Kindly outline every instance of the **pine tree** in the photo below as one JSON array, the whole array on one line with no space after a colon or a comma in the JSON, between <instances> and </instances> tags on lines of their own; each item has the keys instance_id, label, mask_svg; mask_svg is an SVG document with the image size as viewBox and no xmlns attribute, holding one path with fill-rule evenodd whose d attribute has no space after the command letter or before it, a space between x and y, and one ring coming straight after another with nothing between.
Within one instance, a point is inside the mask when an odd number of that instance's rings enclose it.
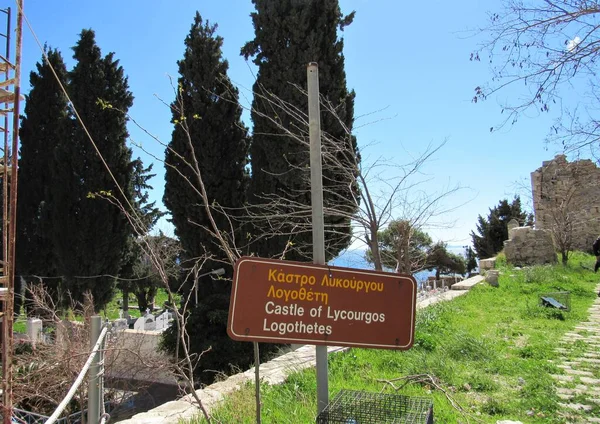
<instances>
[{"instance_id":1,"label":"pine tree","mask_svg":"<svg viewBox=\"0 0 600 424\"><path fill-rule=\"evenodd\" d=\"M55 261L51 241L51 231L50 212L53 204L50 191L51 167L56 146L65 141L68 118L67 100L50 68L52 67L63 84L66 85L67 71L61 55L57 50L47 49L46 52L50 65L45 61L36 64L37 71L30 72L31 90L27 96L20 129L19 189L17 212L17 237L16 246L17 274L24 276L27 281L40 282L37 278L30 280L29 275L48 276L55 276ZM56 300L57 279L45 279L42 281Z\"/></svg>"},{"instance_id":2,"label":"pine tree","mask_svg":"<svg viewBox=\"0 0 600 424\"><path fill-rule=\"evenodd\" d=\"M439 280L441 274L451 273L456 274L466 274L466 263L463 257L447 250L447 244L441 241L434 244L428 252L427 263L428 263L427 268L430 270L436 269L436 279Z\"/></svg>"},{"instance_id":3,"label":"pine tree","mask_svg":"<svg viewBox=\"0 0 600 424\"><path fill-rule=\"evenodd\" d=\"M117 201L122 204L133 203L133 194L131 188L133 166L130 149L126 145L127 134L125 114L134 101L123 70L112 53L102 58L93 30L83 30L80 39L73 49L76 65L69 75L69 93L74 105L118 184L124 191L125 199L108 172L81 125L73 118L68 135L57 147L52 174L51 196L54 203L52 210L53 246L57 256L56 266L58 274L64 276L62 292L68 291L73 298L81 301L86 292L91 292L94 298L94 307L99 309L112 299L115 284L114 279L106 275L117 275L126 254L127 243L132 231L124 215L113 203ZM92 278L78 277L103 276Z\"/></svg>"},{"instance_id":4,"label":"pine tree","mask_svg":"<svg viewBox=\"0 0 600 424\"><path fill-rule=\"evenodd\" d=\"M166 166L164 204L171 213L175 231L184 251L185 267L191 268L197 258L213 258L204 263L201 274L224 266L220 259L227 259L213 234L214 229L206 210L208 205L220 234L227 238L239 236L239 226L230 217L237 214L244 204L247 179L246 167L249 141L246 129L241 122L241 109L238 102L238 92L227 76L228 64L222 57L222 38L216 35L217 26L204 21L198 12L185 41L184 58L179 61L178 98L172 103L174 129L171 141L166 151ZM228 280L215 281L207 275L199 284L199 302L187 323L192 352L200 353L211 345L211 354L203 358L202 365L208 368L225 370L230 363L247 366L251 355L251 346L244 344L242 353L234 353L241 344L231 341L226 334L226 326L231 284ZM206 198L201 197L198 170L206 192ZM225 277L231 278L233 269L227 268ZM174 346L176 342L172 335L169 345Z\"/></svg>"},{"instance_id":5,"label":"pine tree","mask_svg":"<svg viewBox=\"0 0 600 424\"><path fill-rule=\"evenodd\" d=\"M433 242L430 236L425 232L418 228L413 228L409 222L405 220L394 220L389 223L388 227L377 234L380 241L380 253L383 266L388 269L403 273L414 273L426 268L427 263L428 253L432 249ZM370 249L366 251L366 258L368 262L373 263L374 259Z\"/></svg>"},{"instance_id":6,"label":"pine tree","mask_svg":"<svg viewBox=\"0 0 600 424\"><path fill-rule=\"evenodd\" d=\"M250 154L252 167L251 191L253 204L262 204L267 196L280 195L289 201L310 207L309 171L309 152L307 147L284 135L281 127L296 133L294 119L282 110L273 111L261 96L268 92L302 111L307 111L307 98L293 84L306 88L306 65L311 62L319 63L320 94L336 109L337 118L327 113L321 113L321 129L337 142L335 161L324 161L323 168L324 200L325 208L342 209L347 217L325 214L327 257L334 256L350 243L351 231L349 216L357 209L351 200L356 193L355 174L346 171L355 169L358 161L355 138L349 135L354 121L354 92L348 92L344 67L343 40L338 38L338 32L353 21L354 13L343 17L337 0L283 0L274 2L270 0L253 0L257 12L251 13L256 37L242 48L242 54L247 59L251 57L258 68L257 79L253 87L255 94L252 106L253 136ZM305 231L298 233L301 224L291 217L295 210L291 207L285 212L287 224L278 235L260 240L253 248L260 256L280 255L288 247L287 259L304 259L310 254L312 235L309 227L304 226ZM260 237L269 232L267 225L255 229L255 236Z\"/></svg>"}]
</instances>

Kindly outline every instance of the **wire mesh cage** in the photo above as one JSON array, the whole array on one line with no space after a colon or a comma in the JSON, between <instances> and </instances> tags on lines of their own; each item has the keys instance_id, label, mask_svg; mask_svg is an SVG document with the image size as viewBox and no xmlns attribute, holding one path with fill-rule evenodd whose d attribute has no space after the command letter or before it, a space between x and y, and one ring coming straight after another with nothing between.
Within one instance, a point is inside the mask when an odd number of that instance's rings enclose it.
<instances>
[{"instance_id":1,"label":"wire mesh cage","mask_svg":"<svg viewBox=\"0 0 600 424\"><path fill-rule=\"evenodd\" d=\"M381 393L373 393L349 390L341 390L317 417L316 424L336 423L351 424L394 424L398 423L433 424L433 401L427 398Z\"/></svg>"},{"instance_id":2,"label":"wire mesh cage","mask_svg":"<svg viewBox=\"0 0 600 424\"><path fill-rule=\"evenodd\" d=\"M543 293L539 295L539 305L545 307L549 307L559 309L567 312L571 310L570 297L570 292L566 291L562 291L560 292L555 292Z\"/></svg>"}]
</instances>

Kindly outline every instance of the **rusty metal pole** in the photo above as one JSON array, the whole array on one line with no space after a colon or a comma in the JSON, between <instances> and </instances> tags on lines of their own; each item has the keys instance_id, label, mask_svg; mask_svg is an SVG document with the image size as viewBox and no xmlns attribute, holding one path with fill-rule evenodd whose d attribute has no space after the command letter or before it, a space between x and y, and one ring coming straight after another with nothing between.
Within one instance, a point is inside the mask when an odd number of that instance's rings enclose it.
<instances>
[{"instance_id":1,"label":"rusty metal pole","mask_svg":"<svg viewBox=\"0 0 600 424\"><path fill-rule=\"evenodd\" d=\"M4 136L2 165L4 166L2 174L3 179L2 184L3 189L2 200L2 263L0 263L2 270L1 274L5 275L7 258L9 225L8 216L9 183L8 181L9 175L9 169L8 165L9 153L9 137L8 130L9 120L8 113L4 113ZM4 424L10 424L12 415L12 390L11 381L7 378L11 373L11 362L3 359L11 356L12 348L8 340L12 335L12 329L8 326L8 322L3 317L1 330L2 356L2 406L1 408ZM10 56L10 32L11 17L10 8L7 8L6 59L9 62ZM3 308L3 313L6 311L9 300L8 293L6 297L2 302ZM8 81L10 68L7 62L4 75ZM8 104L5 104L5 109L8 109Z\"/></svg>"},{"instance_id":2,"label":"rusty metal pole","mask_svg":"<svg viewBox=\"0 0 600 424\"><path fill-rule=\"evenodd\" d=\"M2 176L2 241L1 261L0 266L1 270L0 275L5 275L6 270L5 263L8 258L7 252L8 242L8 199L9 187L8 183L9 135L8 130L9 120L8 113L4 113L4 138L2 163L3 167ZM5 357L8 352L4 337L8 337L9 331L3 318L1 329L0 327L1 358ZM11 8L6 8L7 18L6 49L6 60L9 61L10 57L10 38ZM8 382L3 376L2 379L2 398L3 402L1 406L0 411L3 411L3 416L8 414L3 409L7 403L5 397L5 393L10 393ZM10 364L3 360L2 363L2 376L7 375L7 368ZM7 62L4 77L8 81L10 68ZM4 312L6 300L2 299L3 312ZM5 109L8 109L8 104L5 104Z\"/></svg>"},{"instance_id":3,"label":"rusty metal pole","mask_svg":"<svg viewBox=\"0 0 600 424\"><path fill-rule=\"evenodd\" d=\"M12 330L14 310L14 286L15 264L16 223L17 201L19 128L20 100L20 78L23 11L23 0L17 0L16 43L14 68L13 113L11 157L10 169L11 167L8 217L8 238L7 259L4 265L8 291L3 320L4 330L8 332L4 334L4 349L3 363L8 363L3 368L5 372L3 376L5 384L3 420L7 424L11 422L13 405L12 392L12 377L13 334ZM9 167L6 162L4 167Z\"/></svg>"}]
</instances>

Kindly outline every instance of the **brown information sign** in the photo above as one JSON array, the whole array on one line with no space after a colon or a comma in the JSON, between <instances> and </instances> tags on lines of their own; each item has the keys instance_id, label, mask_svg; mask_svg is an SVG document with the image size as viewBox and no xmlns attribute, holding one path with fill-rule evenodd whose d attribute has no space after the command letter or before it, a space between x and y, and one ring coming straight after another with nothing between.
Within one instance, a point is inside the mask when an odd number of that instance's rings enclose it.
<instances>
[{"instance_id":1,"label":"brown information sign","mask_svg":"<svg viewBox=\"0 0 600 424\"><path fill-rule=\"evenodd\" d=\"M408 349L413 345L417 285L413 277L405 274L397 274L288 261L272 260L253 257L242 257L235 265L227 331L232 339L246 341L305 344L397 349Z\"/></svg>"}]
</instances>

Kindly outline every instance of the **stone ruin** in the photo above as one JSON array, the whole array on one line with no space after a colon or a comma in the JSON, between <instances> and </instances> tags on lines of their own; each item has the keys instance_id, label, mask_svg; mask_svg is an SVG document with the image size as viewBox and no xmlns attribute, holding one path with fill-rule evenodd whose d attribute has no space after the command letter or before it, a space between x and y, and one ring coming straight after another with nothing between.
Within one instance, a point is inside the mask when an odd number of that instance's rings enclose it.
<instances>
[{"instance_id":1,"label":"stone ruin","mask_svg":"<svg viewBox=\"0 0 600 424\"><path fill-rule=\"evenodd\" d=\"M504 250L508 264L519 266L552 263L556 263L556 248L560 246L552 237L562 239L568 237L570 241L569 250L590 251L593 242L600 234L600 170L592 160L580 160L568 162L565 155L557 155L553 160L542 162L542 167L531 173L531 178L535 219L535 229L531 227L518 227L516 220L509 223L509 239L504 242Z\"/></svg>"},{"instance_id":2,"label":"stone ruin","mask_svg":"<svg viewBox=\"0 0 600 424\"><path fill-rule=\"evenodd\" d=\"M553 160L543 162L542 166L531 174L535 223L536 229L549 230L553 233L568 230L571 237L571 249L591 252L591 246L600 233L600 170L592 160L579 160L569 163L564 155L557 155Z\"/></svg>"},{"instance_id":3,"label":"stone ruin","mask_svg":"<svg viewBox=\"0 0 600 424\"><path fill-rule=\"evenodd\" d=\"M504 242L504 252L508 263L515 266L524 266L540 264L551 264L557 262L556 252L550 231L537 229L528 226L520 227L517 221L513 219L508 224L509 239Z\"/></svg>"}]
</instances>

